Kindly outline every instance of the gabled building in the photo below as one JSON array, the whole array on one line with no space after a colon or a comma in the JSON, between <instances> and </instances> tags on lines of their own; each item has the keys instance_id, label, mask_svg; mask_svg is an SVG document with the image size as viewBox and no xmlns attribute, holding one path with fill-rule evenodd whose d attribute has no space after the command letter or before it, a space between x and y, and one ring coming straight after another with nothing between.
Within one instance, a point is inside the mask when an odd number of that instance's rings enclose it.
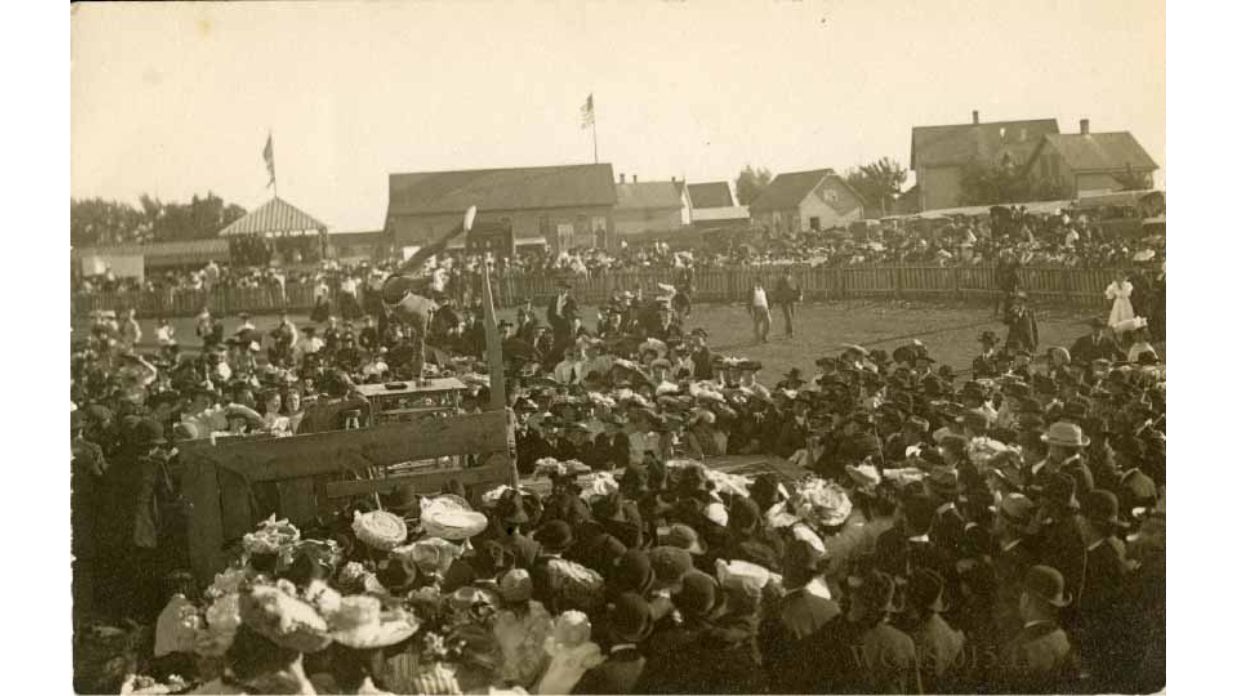
<instances>
[{"instance_id":1,"label":"gabled building","mask_svg":"<svg viewBox=\"0 0 1236 696\"><path fill-rule=\"evenodd\" d=\"M653 234L676 231L690 224L690 202L685 184L676 180L639 182L635 175L628 184L623 173L615 187L617 202L614 208L614 229L619 236Z\"/></svg>"},{"instance_id":2,"label":"gabled building","mask_svg":"<svg viewBox=\"0 0 1236 696\"><path fill-rule=\"evenodd\" d=\"M1077 134L1049 134L1044 136L1027 161L1025 167L1026 174L1065 187L1074 199L1085 192L1122 190L1135 180L1141 181L1132 188L1149 188L1152 184L1153 172L1159 168L1133 135L1126 131L1097 133L1091 133L1088 119L1082 119Z\"/></svg>"},{"instance_id":3,"label":"gabled building","mask_svg":"<svg viewBox=\"0 0 1236 696\"><path fill-rule=\"evenodd\" d=\"M477 220L481 222L510 222L517 241L545 242L552 251L605 244L608 232L614 228L613 212L617 200L611 164L597 164L390 174L386 230L390 231L395 247L421 246L434 240L457 225L463 213L474 204L478 209Z\"/></svg>"},{"instance_id":4,"label":"gabled building","mask_svg":"<svg viewBox=\"0 0 1236 696\"><path fill-rule=\"evenodd\" d=\"M968 166L1022 168L1045 135L1060 133L1056 119L1041 119L980 123L978 111L972 111L972 123L965 124L913 127L909 168L915 172L919 211L962 206L962 178Z\"/></svg>"},{"instance_id":5,"label":"gabled building","mask_svg":"<svg viewBox=\"0 0 1236 696\"><path fill-rule=\"evenodd\" d=\"M830 168L778 174L749 207L751 222L775 233L782 233L821 230L847 225L864 217L864 202L861 196Z\"/></svg>"}]
</instances>

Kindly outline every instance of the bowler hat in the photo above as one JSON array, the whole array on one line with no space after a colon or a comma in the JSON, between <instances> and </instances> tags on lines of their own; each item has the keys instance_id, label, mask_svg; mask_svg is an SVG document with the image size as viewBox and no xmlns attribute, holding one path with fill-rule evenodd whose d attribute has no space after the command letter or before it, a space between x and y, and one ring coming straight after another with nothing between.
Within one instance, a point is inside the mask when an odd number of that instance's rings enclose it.
<instances>
[{"instance_id":1,"label":"bowler hat","mask_svg":"<svg viewBox=\"0 0 1236 696\"><path fill-rule=\"evenodd\" d=\"M1085 495L1082 501L1081 508L1082 515L1088 520L1111 525L1124 526L1119 517L1119 505L1117 496L1112 492L1100 489L1091 491Z\"/></svg>"},{"instance_id":2,"label":"bowler hat","mask_svg":"<svg viewBox=\"0 0 1236 696\"><path fill-rule=\"evenodd\" d=\"M1064 590L1064 580L1062 574L1054 568L1044 565L1037 565L1030 568L1025 574L1022 581L1024 591L1055 607L1061 608L1067 606L1071 603L1071 597L1066 596Z\"/></svg>"},{"instance_id":3,"label":"bowler hat","mask_svg":"<svg viewBox=\"0 0 1236 696\"><path fill-rule=\"evenodd\" d=\"M643 551L639 549L628 549L618 560L612 574L611 581L616 589L633 592L643 595L651 590L656 578L649 556Z\"/></svg>"},{"instance_id":4,"label":"bowler hat","mask_svg":"<svg viewBox=\"0 0 1236 696\"><path fill-rule=\"evenodd\" d=\"M686 524L680 523L670 524L661 541L666 545L684 549L694 555L699 555L704 553L698 534L695 529Z\"/></svg>"},{"instance_id":5,"label":"bowler hat","mask_svg":"<svg viewBox=\"0 0 1236 696\"><path fill-rule=\"evenodd\" d=\"M684 575L681 582L682 589L671 597L674 604L684 616L692 618L704 618L720 613L724 607L724 597L716 580L712 577L700 571L692 570Z\"/></svg>"},{"instance_id":6,"label":"bowler hat","mask_svg":"<svg viewBox=\"0 0 1236 696\"><path fill-rule=\"evenodd\" d=\"M551 520L538 529L535 535L536 540L540 542L545 550L549 552L560 552L571 545L573 537L570 525L562 520Z\"/></svg>"},{"instance_id":7,"label":"bowler hat","mask_svg":"<svg viewBox=\"0 0 1236 696\"><path fill-rule=\"evenodd\" d=\"M936 571L926 568L920 568L913 571L909 577L906 589L906 598L908 603L917 609L940 613L945 610L943 598L944 583L942 578Z\"/></svg>"},{"instance_id":8,"label":"bowler hat","mask_svg":"<svg viewBox=\"0 0 1236 696\"><path fill-rule=\"evenodd\" d=\"M608 612L608 626L611 639L616 643L639 643L650 635L654 626L654 620L650 605L644 598L637 594L625 591L615 599Z\"/></svg>"},{"instance_id":9,"label":"bowler hat","mask_svg":"<svg viewBox=\"0 0 1236 696\"><path fill-rule=\"evenodd\" d=\"M648 558L656 577L662 584L673 585L680 581L685 574L694 568L694 564L691 554L685 549L673 546L657 546L648 551Z\"/></svg>"}]
</instances>

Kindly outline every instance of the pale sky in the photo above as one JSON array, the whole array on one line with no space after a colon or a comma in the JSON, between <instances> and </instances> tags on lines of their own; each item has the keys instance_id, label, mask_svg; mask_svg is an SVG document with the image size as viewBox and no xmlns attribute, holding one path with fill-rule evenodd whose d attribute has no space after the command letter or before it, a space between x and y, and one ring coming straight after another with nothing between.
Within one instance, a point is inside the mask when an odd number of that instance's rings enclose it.
<instances>
[{"instance_id":1,"label":"pale sky","mask_svg":"<svg viewBox=\"0 0 1236 696\"><path fill-rule=\"evenodd\" d=\"M778 172L831 166L840 170L887 155L908 166L912 126L968 122L974 108L984 121L1055 117L1063 133L1077 133L1079 118L1090 117L1092 131L1129 130L1162 168L1155 180L1165 186L1166 154L1165 4L1160 0L894 0L519 2L378 2L74 5L72 23L72 194L135 201L142 192L177 201L208 190L252 210L271 196L261 153L269 129L273 132L280 196L341 231L381 228L385 215L388 173L592 162L591 131L581 129L579 109L589 92L595 95L600 160L646 181L678 177L693 181L732 179L746 162Z\"/></svg>"}]
</instances>

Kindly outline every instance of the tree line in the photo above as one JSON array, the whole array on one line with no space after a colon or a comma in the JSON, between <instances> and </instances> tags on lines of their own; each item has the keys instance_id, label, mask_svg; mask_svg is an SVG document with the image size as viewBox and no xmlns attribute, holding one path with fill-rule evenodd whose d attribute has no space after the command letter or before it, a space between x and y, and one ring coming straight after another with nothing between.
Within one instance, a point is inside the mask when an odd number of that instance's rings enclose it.
<instances>
[{"instance_id":1,"label":"tree line","mask_svg":"<svg viewBox=\"0 0 1236 696\"><path fill-rule=\"evenodd\" d=\"M70 241L73 246L89 246L195 240L213 238L220 230L246 214L246 209L236 204L226 202L211 191L204 196L194 195L188 203L165 202L145 194L141 195L137 206L122 201L106 200L101 198L71 199L70 222Z\"/></svg>"}]
</instances>

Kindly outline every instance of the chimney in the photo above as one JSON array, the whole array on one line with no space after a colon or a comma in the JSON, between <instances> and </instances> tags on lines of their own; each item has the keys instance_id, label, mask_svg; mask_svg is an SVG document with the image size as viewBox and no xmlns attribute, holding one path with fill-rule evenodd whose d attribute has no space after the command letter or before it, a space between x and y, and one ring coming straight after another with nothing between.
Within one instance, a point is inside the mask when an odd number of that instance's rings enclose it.
<instances>
[{"instance_id":1,"label":"chimney","mask_svg":"<svg viewBox=\"0 0 1236 696\"><path fill-rule=\"evenodd\" d=\"M634 173L632 176L632 182L633 184L638 183L638 176Z\"/></svg>"},{"instance_id":2,"label":"chimney","mask_svg":"<svg viewBox=\"0 0 1236 696\"><path fill-rule=\"evenodd\" d=\"M624 185L625 181L625 173L620 173L620 178L619 183Z\"/></svg>"},{"instance_id":3,"label":"chimney","mask_svg":"<svg viewBox=\"0 0 1236 696\"><path fill-rule=\"evenodd\" d=\"M979 114L979 110L972 110L972 121L973 125L977 125L980 123Z\"/></svg>"},{"instance_id":4,"label":"chimney","mask_svg":"<svg viewBox=\"0 0 1236 696\"><path fill-rule=\"evenodd\" d=\"M1085 135L1090 135L1090 122L1088 118L1080 120L1080 134Z\"/></svg>"}]
</instances>

